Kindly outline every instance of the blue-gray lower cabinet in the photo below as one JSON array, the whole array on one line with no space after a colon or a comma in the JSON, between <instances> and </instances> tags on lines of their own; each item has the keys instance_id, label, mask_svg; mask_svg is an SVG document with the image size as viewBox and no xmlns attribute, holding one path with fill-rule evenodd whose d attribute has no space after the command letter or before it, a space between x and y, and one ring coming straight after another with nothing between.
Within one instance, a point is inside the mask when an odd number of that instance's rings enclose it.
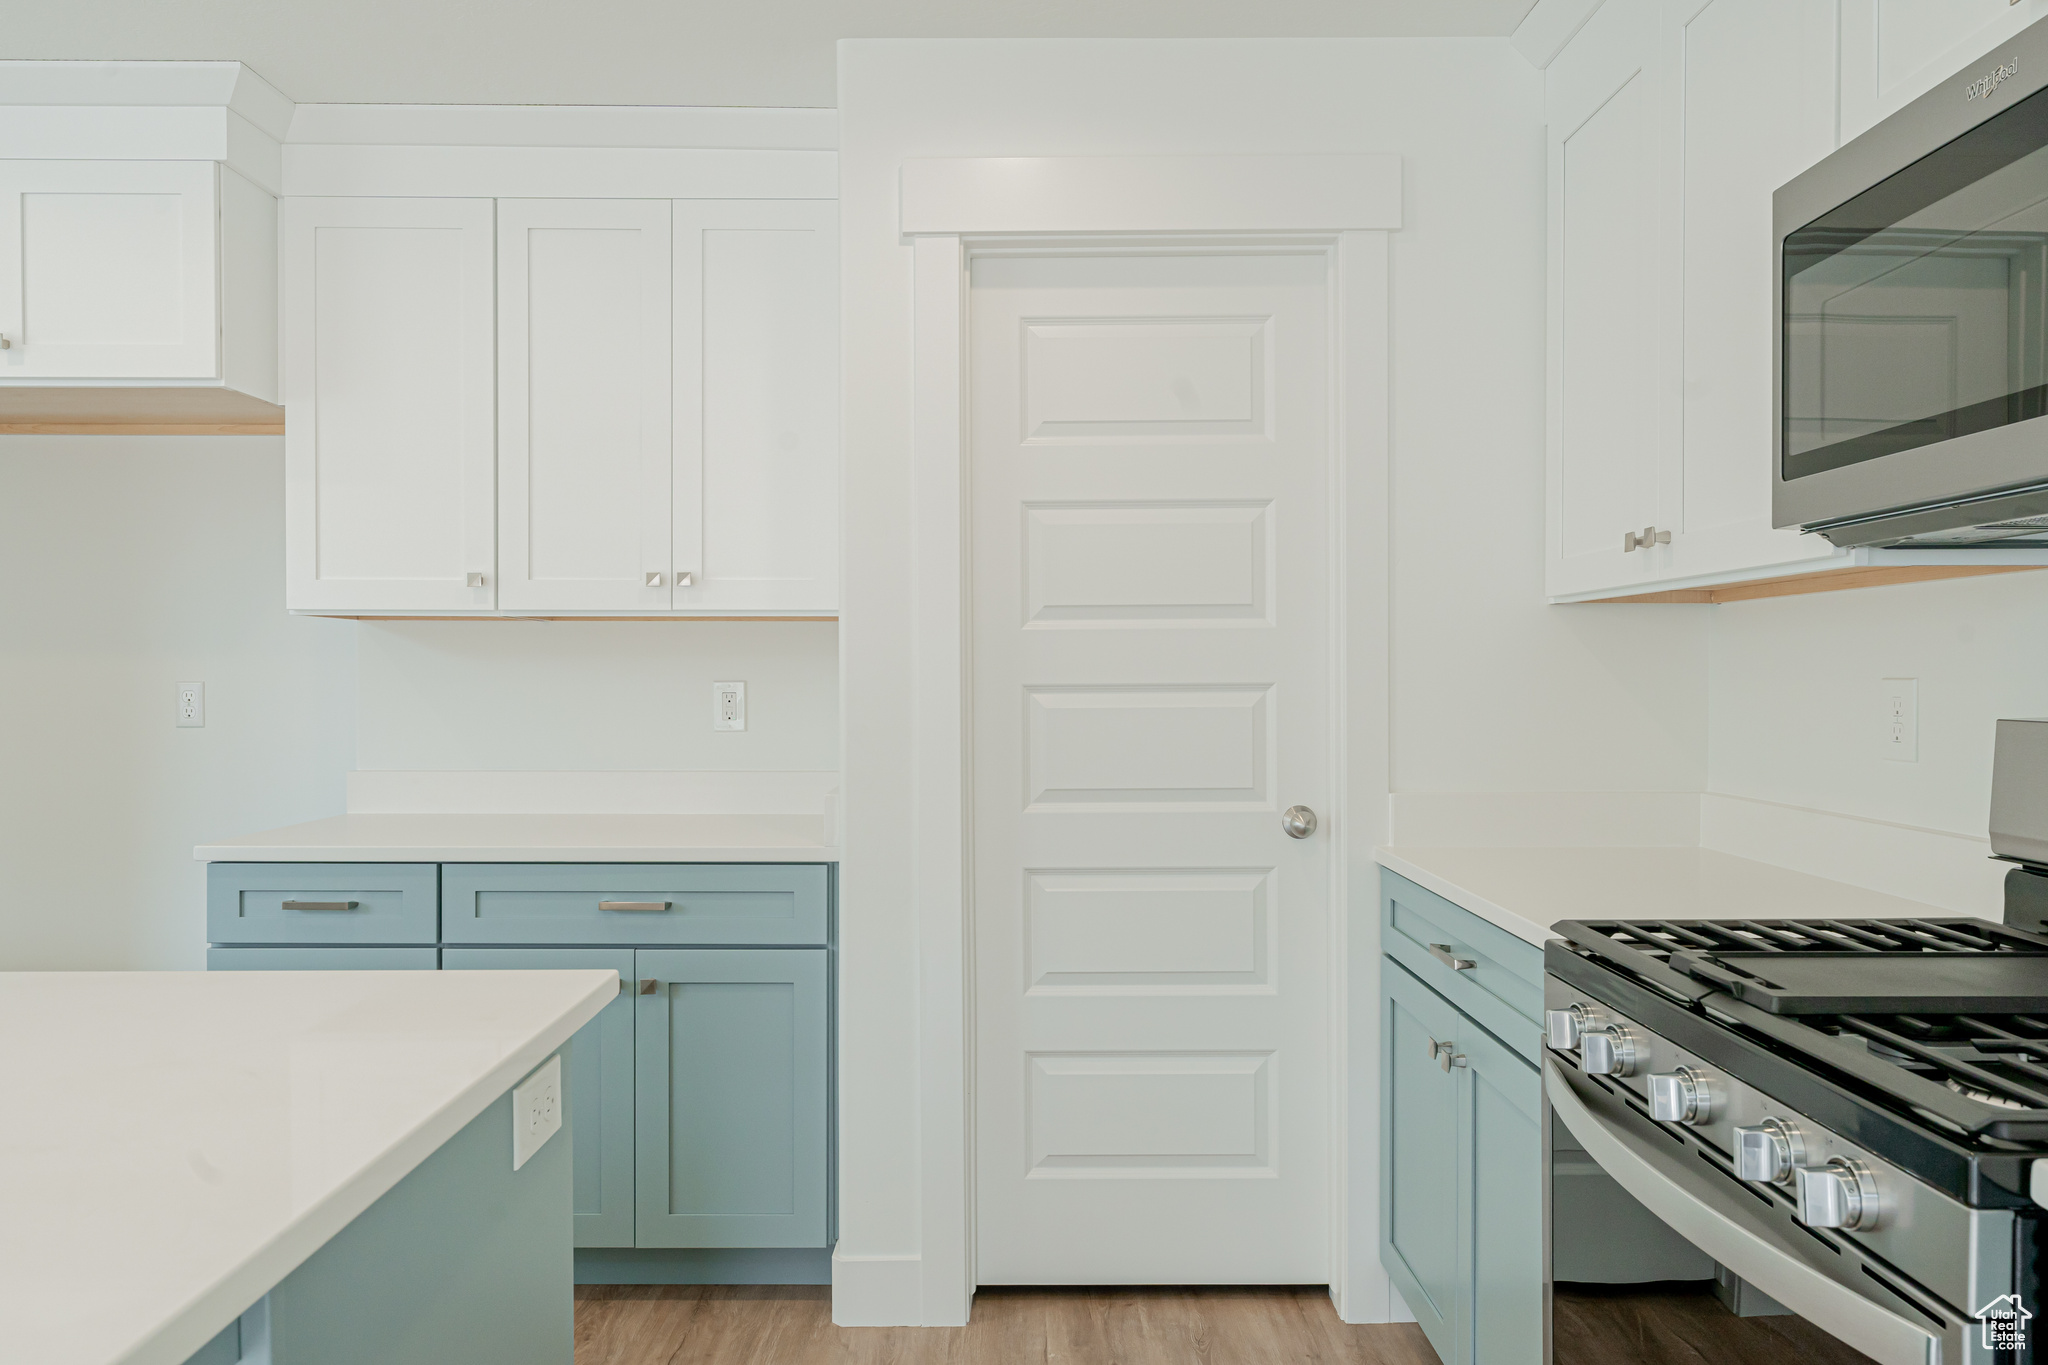
<instances>
[{"instance_id":1,"label":"blue-gray lower cabinet","mask_svg":"<svg viewBox=\"0 0 2048 1365\"><path fill-rule=\"evenodd\" d=\"M1389 872L1383 894L1381 1053L1381 1262L1445 1365L1541 1365L1545 1352L1543 1265L1544 1114L1530 1001L1540 1001L1541 951ZM1452 948L1447 957L1491 963L1492 977L1475 981L1469 968L1444 965L1431 946Z\"/></svg>"},{"instance_id":2,"label":"blue-gray lower cabinet","mask_svg":"<svg viewBox=\"0 0 2048 1365\"><path fill-rule=\"evenodd\" d=\"M439 949L432 947L213 947L207 949L207 970L434 970L438 967Z\"/></svg>"},{"instance_id":3,"label":"blue-gray lower cabinet","mask_svg":"<svg viewBox=\"0 0 2048 1365\"><path fill-rule=\"evenodd\" d=\"M618 997L572 1037L569 1048L574 1170L574 1234L577 1247L622 1248L634 1246L634 1004L627 988ZM613 969L628 987L634 978L634 952L629 949L591 948L451 948L442 949L443 970Z\"/></svg>"},{"instance_id":4,"label":"blue-gray lower cabinet","mask_svg":"<svg viewBox=\"0 0 2048 1365\"><path fill-rule=\"evenodd\" d=\"M637 1244L643 1248L823 1248L828 1234L828 972L824 949L641 949L636 952Z\"/></svg>"}]
</instances>

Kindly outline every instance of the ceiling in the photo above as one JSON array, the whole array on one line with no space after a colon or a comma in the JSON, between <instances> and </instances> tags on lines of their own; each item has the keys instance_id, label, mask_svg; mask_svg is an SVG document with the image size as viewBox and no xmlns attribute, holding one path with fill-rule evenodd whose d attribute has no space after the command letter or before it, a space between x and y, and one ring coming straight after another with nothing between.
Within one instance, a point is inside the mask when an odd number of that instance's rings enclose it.
<instances>
[{"instance_id":1,"label":"ceiling","mask_svg":"<svg viewBox=\"0 0 2048 1365\"><path fill-rule=\"evenodd\" d=\"M246 0L244 0L0 0L0 59L212 59L244 61L296 102L625 104L832 107L835 103L835 41L847 37L904 38L1484 36L1509 34L1535 0Z\"/></svg>"}]
</instances>

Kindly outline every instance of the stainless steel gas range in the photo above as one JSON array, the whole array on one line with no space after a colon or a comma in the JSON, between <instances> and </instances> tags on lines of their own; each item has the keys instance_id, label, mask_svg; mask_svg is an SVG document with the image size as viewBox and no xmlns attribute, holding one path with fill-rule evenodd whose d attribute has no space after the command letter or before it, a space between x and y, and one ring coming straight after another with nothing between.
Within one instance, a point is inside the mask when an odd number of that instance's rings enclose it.
<instances>
[{"instance_id":1,"label":"stainless steel gas range","mask_svg":"<svg viewBox=\"0 0 2048 1365\"><path fill-rule=\"evenodd\" d=\"M1615 921L1561 923L1546 953L1546 1095L1555 1115L1586 1152L1648 1210L1747 1286L1884 1365L2032 1365L2032 1314L2041 1311L2040 1273L2048 1158L2048 937L1974 919L1915 920Z\"/></svg>"}]
</instances>

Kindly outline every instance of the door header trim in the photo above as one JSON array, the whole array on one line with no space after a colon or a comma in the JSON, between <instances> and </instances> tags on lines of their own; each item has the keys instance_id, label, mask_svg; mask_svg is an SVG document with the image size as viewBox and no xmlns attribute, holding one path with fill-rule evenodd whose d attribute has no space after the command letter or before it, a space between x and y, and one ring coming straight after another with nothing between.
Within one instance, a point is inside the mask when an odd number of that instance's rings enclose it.
<instances>
[{"instance_id":1,"label":"door header trim","mask_svg":"<svg viewBox=\"0 0 2048 1365\"><path fill-rule=\"evenodd\" d=\"M1035 233L1387 231L1402 227L1402 164L1398 154L916 158L902 162L899 209L902 236Z\"/></svg>"}]
</instances>

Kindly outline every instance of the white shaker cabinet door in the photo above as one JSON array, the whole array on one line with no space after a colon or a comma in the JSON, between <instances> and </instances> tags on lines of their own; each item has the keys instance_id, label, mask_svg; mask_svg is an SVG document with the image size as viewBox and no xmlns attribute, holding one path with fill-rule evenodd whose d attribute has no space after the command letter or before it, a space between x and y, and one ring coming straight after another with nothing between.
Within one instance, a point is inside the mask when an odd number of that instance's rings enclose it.
<instances>
[{"instance_id":1,"label":"white shaker cabinet door","mask_svg":"<svg viewBox=\"0 0 2048 1365\"><path fill-rule=\"evenodd\" d=\"M671 345L670 204L664 200L499 200L499 608L513 613L666 613L671 606Z\"/></svg>"},{"instance_id":2,"label":"white shaker cabinet door","mask_svg":"<svg viewBox=\"0 0 2048 1365\"><path fill-rule=\"evenodd\" d=\"M1657 8L1648 0L1620 0L1603 6L1547 71L1550 130L1550 240L1549 591L1556 595L1652 578L1668 547L1629 549L1625 536L1659 524L1663 487L1676 444L1670 304L1663 294L1678 262L1669 144L1672 118L1669 63L1656 40Z\"/></svg>"},{"instance_id":3,"label":"white shaker cabinet door","mask_svg":"<svg viewBox=\"0 0 2048 1365\"><path fill-rule=\"evenodd\" d=\"M674 204L675 362L674 563L679 573L673 601L677 611L835 612L838 605L838 315L836 203L812 201L678 201Z\"/></svg>"},{"instance_id":4,"label":"white shaker cabinet door","mask_svg":"<svg viewBox=\"0 0 2048 1365\"><path fill-rule=\"evenodd\" d=\"M210 379L218 376L217 167L212 161L15 161L0 162L0 340L0 379Z\"/></svg>"},{"instance_id":5,"label":"white shaker cabinet door","mask_svg":"<svg viewBox=\"0 0 2048 1365\"><path fill-rule=\"evenodd\" d=\"M1834 548L1822 538L1771 527L1773 350L1773 191L1832 152L1835 145L1836 0L1710 0L1683 24L1684 174L1683 271L1683 497L1675 566L1680 572L1710 573L1830 556Z\"/></svg>"},{"instance_id":6,"label":"white shaker cabinet door","mask_svg":"<svg viewBox=\"0 0 2048 1365\"><path fill-rule=\"evenodd\" d=\"M490 199L372 198L286 198L280 208L284 302L287 501L287 605L294 610L345 612L487 611L493 601L494 337L493 207Z\"/></svg>"}]
</instances>

